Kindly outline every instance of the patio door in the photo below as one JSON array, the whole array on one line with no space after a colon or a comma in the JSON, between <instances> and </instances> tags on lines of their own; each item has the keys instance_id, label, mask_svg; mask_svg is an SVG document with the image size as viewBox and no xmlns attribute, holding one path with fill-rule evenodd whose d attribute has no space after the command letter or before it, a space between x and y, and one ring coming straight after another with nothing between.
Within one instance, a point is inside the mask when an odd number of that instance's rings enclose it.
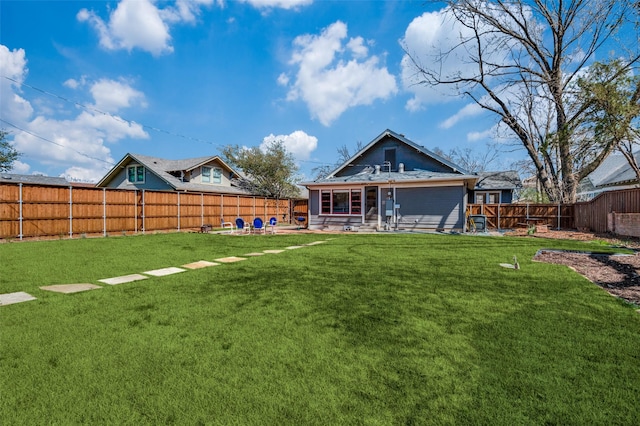
<instances>
[{"instance_id":1,"label":"patio door","mask_svg":"<svg viewBox=\"0 0 640 426\"><path fill-rule=\"evenodd\" d=\"M375 222L377 225L378 217L378 189L377 185L372 187L365 187L365 222Z\"/></svg>"}]
</instances>

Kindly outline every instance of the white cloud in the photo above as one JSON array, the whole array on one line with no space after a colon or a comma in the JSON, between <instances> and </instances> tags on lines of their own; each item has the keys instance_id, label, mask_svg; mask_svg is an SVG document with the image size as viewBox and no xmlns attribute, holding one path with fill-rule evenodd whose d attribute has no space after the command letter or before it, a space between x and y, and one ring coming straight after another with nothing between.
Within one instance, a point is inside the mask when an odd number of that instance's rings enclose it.
<instances>
[{"instance_id":1,"label":"white cloud","mask_svg":"<svg viewBox=\"0 0 640 426\"><path fill-rule=\"evenodd\" d=\"M86 83L92 95L94 104L102 113L91 110L87 111L83 110L73 118L61 120L46 112L40 112L36 115L31 103L17 94L19 86L5 79L1 79L2 90L1 117L18 128L9 128L15 148L24 155L14 165L14 170L22 172L29 170L31 165L21 161L31 161L54 168L66 168L68 177L76 180L97 181L114 162L107 144L126 139L143 139L149 137L140 124L124 121L116 114L122 109L134 106L144 106L144 95L125 82L103 79L90 84L83 79L81 83L69 78L64 84L68 87L82 88ZM25 55L23 50L10 52L5 46L0 45L0 72L8 74L17 81L24 81L27 73ZM85 171L92 171L90 176Z\"/></svg>"},{"instance_id":2,"label":"white cloud","mask_svg":"<svg viewBox=\"0 0 640 426\"><path fill-rule=\"evenodd\" d=\"M296 160L308 160L312 152L317 148L318 140L316 137L308 135L304 131L298 130L288 135L275 135L271 134L263 139L260 149L264 151L268 145L273 142L282 141L287 151L291 153Z\"/></svg>"},{"instance_id":3,"label":"white cloud","mask_svg":"<svg viewBox=\"0 0 640 426\"><path fill-rule=\"evenodd\" d=\"M475 142L480 140L487 139L492 137L494 133L494 129L488 129L481 132L469 132L467 135L467 140L470 142Z\"/></svg>"},{"instance_id":4,"label":"white cloud","mask_svg":"<svg viewBox=\"0 0 640 426\"><path fill-rule=\"evenodd\" d=\"M120 109L129 107L135 104L146 107L144 94L134 89L126 83L107 79L102 79L92 85L90 89L95 101L95 105L98 110L105 112L114 112Z\"/></svg>"},{"instance_id":5,"label":"white cloud","mask_svg":"<svg viewBox=\"0 0 640 426\"><path fill-rule=\"evenodd\" d=\"M0 45L0 86L0 117L15 124L16 124L30 117L33 112L33 107L20 94L20 84L23 83L27 73L27 62L24 49L15 49L11 51L4 45Z\"/></svg>"},{"instance_id":6,"label":"white cloud","mask_svg":"<svg viewBox=\"0 0 640 426\"><path fill-rule=\"evenodd\" d=\"M256 8L261 9L281 8L282 9L295 9L304 6L312 4L314 0L240 0L240 2L247 3Z\"/></svg>"},{"instance_id":7,"label":"white cloud","mask_svg":"<svg viewBox=\"0 0 640 426\"><path fill-rule=\"evenodd\" d=\"M163 9L157 7L154 0L121 0L113 11L109 15L107 23L95 12L82 8L75 17L81 22L87 22L93 26L98 33L101 46L109 50L124 49L130 51L137 48L147 51L154 55L173 52L169 25L183 22L194 23L202 7L213 4L213 0L177 0L174 6L169 6Z\"/></svg>"},{"instance_id":8,"label":"white cloud","mask_svg":"<svg viewBox=\"0 0 640 426\"><path fill-rule=\"evenodd\" d=\"M290 62L293 65L298 67L295 79L287 94L287 100L291 101L301 99L307 104L313 118L317 118L323 125L328 126L350 107L369 105L379 99L386 99L398 92L394 76L389 73L386 67L379 65L380 59L376 56L367 57L368 51L360 37L352 38L343 43L347 37L347 25L338 21L321 31L320 35L307 34L297 37L293 43L295 47ZM282 84L288 79L281 75L278 80Z\"/></svg>"},{"instance_id":9,"label":"white cloud","mask_svg":"<svg viewBox=\"0 0 640 426\"><path fill-rule=\"evenodd\" d=\"M482 109L479 105L475 103L471 103L466 105L455 114L447 119L438 126L444 129L448 129L452 127L462 120L466 118L476 116L482 113Z\"/></svg>"},{"instance_id":10,"label":"white cloud","mask_svg":"<svg viewBox=\"0 0 640 426\"><path fill-rule=\"evenodd\" d=\"M29 165L18 160L17 160L12 163L12 167L9 171L10 173L19 174L28 174L30 167Z\"/></svg>"}]
</instances>

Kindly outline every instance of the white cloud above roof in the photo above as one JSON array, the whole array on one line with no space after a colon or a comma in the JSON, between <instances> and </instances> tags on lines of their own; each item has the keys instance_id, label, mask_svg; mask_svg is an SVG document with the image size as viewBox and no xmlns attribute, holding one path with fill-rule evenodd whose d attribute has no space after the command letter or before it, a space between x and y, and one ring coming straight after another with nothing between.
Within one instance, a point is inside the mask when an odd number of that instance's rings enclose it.
<instances>
[{"instance_id":1,"label":"white cloud above roof","mask_svg":"<svg viewBox=\"0 0 640 426\"><path fill-rule=\"evenodd\" d=\"M114 163L108 144L116 142L125 138L144 139L149 137L141 125L123 120L117 114L120 110L134 106L144 107L144 93L138 91L123 80L119 81L103 79L90 83L84 78L79 80L67 79L62 85L77 90L86 90L93 96L93 105L99 112L90 107L82 110L70 119L55 119L42 112L36 112L31 103L20 96L21 85L3 78L0 82L2 93L0 107L1 117L15 127L8 129L16 149L21 153L20 162L14 165L15 170L23 172L29 169L29 160L37 161L43 165L67 165L67 170L62 174L72 180L97 181ZM27 74L25 51L21 50L9 51L6 46L0 45L0 72L16 81L22 82ZM66 111L71 114L77 110Z\"/></svg>"},{"instance_id":2,"label":"white cloud above roof","mask_svg":"<svg viewBox=\"0 0 640 426\"><path fill-rule=\"evenodd\" d=\"M307 134L303 131L297 130L288 135L277 135L271 134L263 138L263 141L260 146L261 150L265 150L267 146L273 142L282 141L287 151L291 153L296 160L308 160L312 152L317 148L318 140L316 137Z\"/></svg>"},{"instance_id":3,"label":"white cloud above roof","mask_svg":"<svg viewBox=\"0 0 640 426\"><path fill-rule=\"evenodd\" d=\"M337 21L324 29L319 35L307 34L296 37L293 43L294 47L290 62L296 68L295 77L291 78L281 75L277 78L279 83L288 87L287 100L292 101L300 99L305 102L313 118L318 119L323 125L328 126L349 108L364 105L369 105L378 100L385 100L398 92L395 78L381 62L380 58L374 55L368 56L368 49L361 37L347 39L347 24Z\"/></svg>"}]
</instances>

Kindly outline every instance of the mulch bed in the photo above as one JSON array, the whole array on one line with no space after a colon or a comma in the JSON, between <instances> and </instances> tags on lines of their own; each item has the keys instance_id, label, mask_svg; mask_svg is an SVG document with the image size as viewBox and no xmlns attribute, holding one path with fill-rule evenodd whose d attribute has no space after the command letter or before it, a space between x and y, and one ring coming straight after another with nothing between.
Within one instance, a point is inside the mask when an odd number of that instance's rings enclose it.
<instances>
[{"instance_id":1,"label":"mulch bed","mask_svg":"<svg viewBox=\"0 0 640 426\"><path fill-rule=\"evenodd\" d=\"M634 255L613 255L597 253L581 253L562 251L542 250L534 256L534 261L565 265L573 269L594 283L613 295L640 306L640 239L636 238L621 239L613 235L605 234L598 234L561 230L529 235L524 231L517 231L507 234L531 237L586 241L596 240L605 242L609 245L634 250Z\"/></svg>"}]
</instances>

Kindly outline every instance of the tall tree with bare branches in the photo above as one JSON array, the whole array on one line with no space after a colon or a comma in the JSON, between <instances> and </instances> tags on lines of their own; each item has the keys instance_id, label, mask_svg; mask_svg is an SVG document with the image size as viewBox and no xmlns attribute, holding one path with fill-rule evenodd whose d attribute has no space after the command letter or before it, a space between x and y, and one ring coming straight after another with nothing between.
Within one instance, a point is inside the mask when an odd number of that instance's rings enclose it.
<instances>
[{"instance_id":1,"label":"tall tree with bare branches","mask_svg":"<svg viewBox=\"0 0 640 426\"><path fill-rule=\"evenodd\" d=\"M578 182L599 165L616 146L612 140L588 141L588 149L584 149L586 133L579 132L590 104L588 99L570 102L571 89L600 52L615 52L615 58L627 69L636 66L639 61L636 28L633 24L637 11L636 1L626 0L458 0L449 0L443 15L458 31L455 47L445 50L430 47L430 55L422 55L413 47L405 45L405 62L415 69L416 83L431 86L446 86L469 98L483 109L496 115L499 128L527 152L543 190L552 202L575 202ZM462 58L469 67L463 70L447 67L447 61ZM629 29L623 35L633 37L631 42L620 40L622 28Z\"/></svg>"}]
</instances>

